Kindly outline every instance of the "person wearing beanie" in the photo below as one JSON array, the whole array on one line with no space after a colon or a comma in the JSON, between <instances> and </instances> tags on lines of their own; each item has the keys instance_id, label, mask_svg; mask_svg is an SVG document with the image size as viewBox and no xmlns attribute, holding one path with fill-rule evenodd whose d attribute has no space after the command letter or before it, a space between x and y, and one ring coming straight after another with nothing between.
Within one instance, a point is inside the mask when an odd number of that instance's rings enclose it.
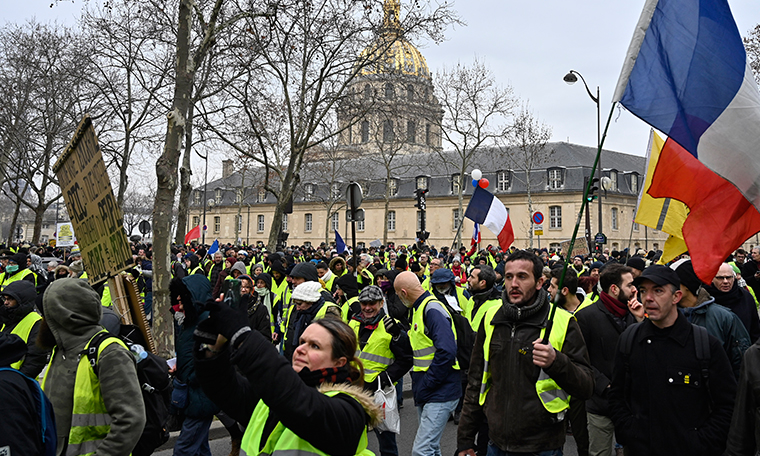
<instances>
[{"instance_id":1,"label":"person wearing beanie","mask_svg":"<svg viewBox=\"0 0 760 456\"><path fill-rule=\"evenodd\" d=\"M356 277L350 274L346 274L336 279L334 283L335 292L334 295L336 303L341 306L341 314L345 322L346 321L350 321L351 317L361 310L358 300L358 296L359 292Z\"/></svg>"},{"instance_id":2,"label":"person wearing beanie","mask_svg":"<svg viewBox=\"0 0 760 456\"><path fill-rule=\"evenodd\" d=\"M242 307L246 308L247 312L249 326L260 333L268 340L272 340L271 308L273 299L273 295L269 289L271 285L271 277L263 273L255 279L247 275L241 275L237 278L241 281L240 291Z\"/></svg>"},{"instance_id":3,"label":"person wearing beanie","mask_svg":"<svg viewBox=\"0 0 760 456\"><path fill-rule=\"evenodd\" d=\"M640 300L648 316L640 323L629 327L621 336L617 346L611 384L607 392L610 413L615 426L616 440L622 445L627 456L688 454L721 455L725 449L735 398L736 384L728 358L719 341L703 328L689 323L677 306L683 295L679 275L667 266L655 264L645 269L635 282Z\"/></svg>"},{"instance_id":4,"label":"person wearing beanie","mask_svg":"<svg viewBox=\"0 0 760 456\"><path fill-rule=\"evenodd\" d=\"M632 273L635 279L640 276L643 271L646 267L646 264L644 259L640 257L631 257L625 264L632 269Z\"/></svg>"},{"instance_id":5,"label":"person wearing beanie","mask_svg":"<svg viewBox=\"0 0 760 456\"><path fill-rule=\"evenodd\" d=\"M330 302L326 302L321 292L323 287L319 282L313 281L306 281L296 286L293 291L292 298L292 305L287 313L283 352L285 356L288 360L292 360L292 355L300 343L300 338L303 332L312 321L324 318L329 314L341 318L340 309L336 304Z\"/></svg>"},{"instance_id":6,"label":"person wearing beanie","mask_svg":"<svg viewBox=\"0 0 760 456\"><path fill-rule=\"evenodd\" d=\"M588 276L591 277L599 277L601 269L604 267L604 263L600 261L593 261L589 267Z\"/></svg>"},{"instance_id":7,"label":"person wearing beanie","mask_svg":"<svg viewBox=\"0 0 760 456\"><path fill-rule=\"evenodd\" d=\"M17 334L27 345L26 356L15 362L10 366L19 370L24 374L32 378L36 378L45 366L50 351L42 349L35 344L42 318L35 310L35 303L38 297L35 287L30 281L20 280L7 285L0 295L3 299L0 303L0 333Z\"/></svg>"},{"instance_id":8,"label":"person wearing beanie","mask_svg":"<svg viewBox=\"0 0 760 456\"><path fill-rule=\"evenodd\" d=\"M0 292L9 284L19 280L26 280L37 286L37 277L35 273L27 267L27 254L21 253L17 253L7 258L8 262L3 273L0 273Z\"/></svg>"},{"instance_id":9,"label":"person wearing beanie","mask_svg":"<svg viewBox=\"0 0 760 456\"><path fill-rule=\"evenodd\" d=\"M709 334L717 338L721 343L732 366L735 378L738 378L744 352L748 349L751 343L749 334L738 316L726 308L716 303L714 298L707 292L704 285L695 274L691 260L687 259L681 259L669 266L678 274L681 282L680 286L683 296L678 304L689 322L705 328Z\"/></svg>"}]
</instances>

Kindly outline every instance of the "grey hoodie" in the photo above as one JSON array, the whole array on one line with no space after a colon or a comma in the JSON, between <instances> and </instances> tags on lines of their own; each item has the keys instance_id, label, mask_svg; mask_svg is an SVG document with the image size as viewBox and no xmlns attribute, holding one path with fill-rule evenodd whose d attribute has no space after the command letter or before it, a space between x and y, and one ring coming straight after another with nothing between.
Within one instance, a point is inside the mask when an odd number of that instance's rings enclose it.
<instances>
[{"instance_id":1,"label":"grey hoodie","mask_svg":"<svg viewBox=\"0 0 760 456\"><path fill-rule=\"evenodd\" d=\"M56 340L57 346L44 380L45 391L54 406L58 439L57 454L62 455L70 433L75 377L79 355L87 343L95 334L103 329L99 324L102 313L99 296L84 280L70 278L56 280L48 286L43 297L43 306L45 319ZM145 424L145 412L134 359L130 352L117 344L110 344L101 353L98 360L100 388L106 408L111 418L111 431L97 449L97 455L126 455L130 453L140 438Z\"/></svg>"}]
</instances>

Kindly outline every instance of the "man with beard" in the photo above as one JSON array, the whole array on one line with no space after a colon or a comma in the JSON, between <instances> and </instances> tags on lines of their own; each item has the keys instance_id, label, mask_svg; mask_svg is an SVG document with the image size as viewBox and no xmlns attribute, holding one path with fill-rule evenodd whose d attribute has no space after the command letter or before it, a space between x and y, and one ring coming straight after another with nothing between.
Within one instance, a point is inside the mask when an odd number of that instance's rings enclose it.
<instances>
[{"instance_id":1,"label":"man with beard","mask_svg":"<svg viewBox=\"0 0 760 456\"><path fill-rule=\"evenodd\" d=\"M588 399L593 394L593 375L583 337L573 316L564 310L552 307L547 293L542 287L544 280L542 273L543 264L538 256L529 251L517 251L506 258L504 274L505 283L501 306L495 306L488 310L478 331L473 352L463 410L458 429L458 442L459 456L475 455L474 440L480 424L486 418L488 422L490 441L488 451L490 455L505 455L514 453L561 454L565 439L565 415L569 405L569 396L577 396L580 400ZM548 325L549 315L553 316L552 324Z\"/></svg>"},{"instance_id":2,"label":"man with beard","mask_svg":"<svg viewBox=\"0 0 760 456\"><path fill-rule=\"evenodd\" d=\"M48 286L43 297L44 322L40 329L38 340L40 345L53 351L42 385L54 408L58 440L57 454L101 454L128 455L140 439L146 420L144 407L141 394L134 357L120 339L109 337L102 339L96 351L96 372L85 354L95 338L106 332L100 324L102 309L99 295L83 280L70 278L57 280Z\"/></svg>"},{"instance_id":3,"label":"man with beard","mask_svg":"<svg viewBox=\"0 0 760 456\"><path fill-rule=\"evenodd\" d=\"M583 297L579 297L577 293L578 285L578 277L571 273L565 275L563 282L563 287L561 291L558 289L563 268L559 267L551 270L551 278L548 290L551 299L565 310L573 314L581 308ZM559 297L556 296L559 290Z\"/></svg>"},{"instance_id":4,"label":"man with beard","mask_svg":"<svg viewBox=\"0 0 760 456\"><path fill-rule=\"evenodd\" d=\"M750 292L738 285L735 274L732 267L727 263L723 263L720 267L716 276L713 280L711 286L707 286L708 293L715 298L715 302L727 308L736 314L740 319L749 333L751 342L756 342L760 337L760 321L754 299Z\"/></svg>"},{"instance_id":5,"label":"man with beard","mask_svg":"<svg viewBox=\"0 0 760 456\"><path fill-rule=\"evenodd\" d=\"M598 456L610 454L613 446L614 426L611 418L607 396L612 375L615 352L619 337L626 328L637 321L628 306L629 301L635 302L636 291L631 267L618 263L610 263L604 269L600 277L602 289L599 299L575 313L580 328L586 342L588 352L595 379L594 394L585 404L588 434L588 454ZM569 283L568 279L574 279L571 274L564 279ZM643 318L643 312L638 315Z\"/></svg>"},{"instance_id":6,"label":"man with beard","mask_svg":"<svg viewBox=\"0 0 760 456\"><path fill-rule=\"evenodd\" d=\"M465 315L469 320L474 331L478 331L482 320L486 312L492 307L501 305L501 297L499 291L495 288L496 276L494 269L487 265L478 265L473 268L468 278L468 285L471 296L465 312Z\"/></svg>"},{"instance_id":7,"label":"man with beard","mask_svg":"<svg viewBox=\"0 0 760 456\"><path fill-rule=\"evenodd\" d=\"M40 326L42 317L35 310L35 302L37 298L37 293L33 284L25 279L11 283L0 294L2 298L0 305L0 332L18 335L27 345L26 355L13 363L11 367L19 370L24 374L32 378L36 378L44 367L47 362L49 351L40 348L35 343Z\"/></svg>"}]
</instances>

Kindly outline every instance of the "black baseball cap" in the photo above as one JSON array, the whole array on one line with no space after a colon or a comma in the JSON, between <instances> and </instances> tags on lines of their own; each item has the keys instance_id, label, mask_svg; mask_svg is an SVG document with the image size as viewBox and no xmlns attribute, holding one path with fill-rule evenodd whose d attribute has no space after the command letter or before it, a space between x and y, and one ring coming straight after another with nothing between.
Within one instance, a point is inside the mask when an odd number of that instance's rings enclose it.
<instances>
[{"instance_id":1,"label":"black baseball cap","mask_svg":"<svg viewBox=\"0 0 760 456\"><path fill-rule=\"evenodd\" d=\"M634 280L634 285L639 286L643 280L649 280L658 285L662 285L671 284L678 288L680 287L680 279L676 271L664 265L655 264L648 267L643 271L641 275Z\"/></svg>"}]
</instances>

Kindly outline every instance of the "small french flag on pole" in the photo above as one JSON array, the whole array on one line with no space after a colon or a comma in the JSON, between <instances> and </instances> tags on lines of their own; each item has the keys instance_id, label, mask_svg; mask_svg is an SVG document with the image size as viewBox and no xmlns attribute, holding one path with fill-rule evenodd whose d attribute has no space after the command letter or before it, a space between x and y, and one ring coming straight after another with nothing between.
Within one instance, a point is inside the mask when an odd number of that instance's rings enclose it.
<instances>
[{"instance_id":1,"label":"small french flag on pole","mask_svg":"<svg viewBox=\"0 0 760 456\"><path fill-rule=\"evenodd\" d=\"M480 187L476 187L464 216L477 224L485 226L497 236L498 241L501 251L507 251L515 239L510 219L507 210L501 201L488 191Z\"/></svg>"}]
</instances>

